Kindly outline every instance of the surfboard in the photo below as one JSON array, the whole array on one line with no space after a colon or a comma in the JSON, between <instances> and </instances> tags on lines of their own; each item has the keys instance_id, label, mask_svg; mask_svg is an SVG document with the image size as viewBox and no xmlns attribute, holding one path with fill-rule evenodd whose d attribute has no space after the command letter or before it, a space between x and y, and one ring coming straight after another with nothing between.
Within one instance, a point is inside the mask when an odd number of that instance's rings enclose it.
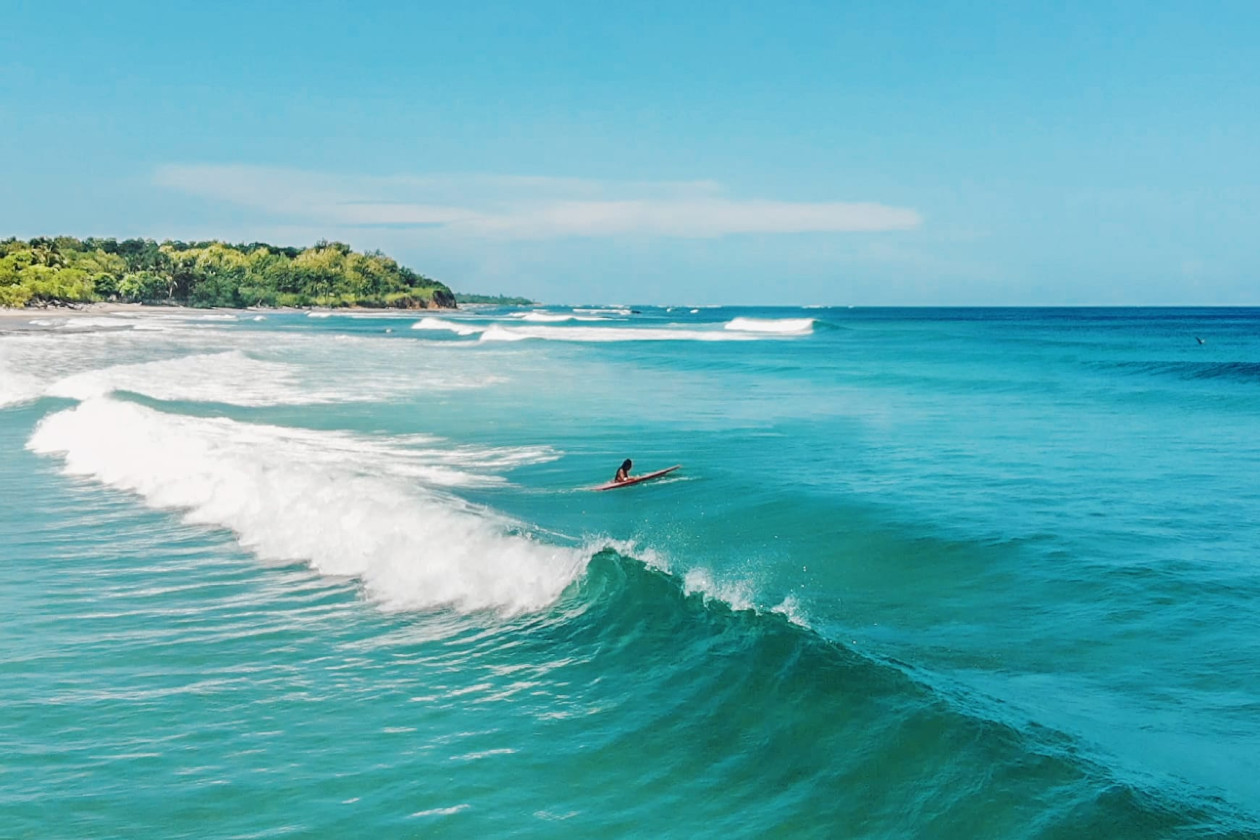
<instances>
[{"instance_id":1,"label":"surfboard","mask_svg":"<svg viewBox=\"0 0 1260 840\"><path fill-rule=\"evenodd\" d=\"M668 468L636 476L632 476L623 482L611 482L592 488L593 490L598 491L616 489L630 486L664 476L680 468L682 465L676 465Z\"/></svg>"}]
</instances>

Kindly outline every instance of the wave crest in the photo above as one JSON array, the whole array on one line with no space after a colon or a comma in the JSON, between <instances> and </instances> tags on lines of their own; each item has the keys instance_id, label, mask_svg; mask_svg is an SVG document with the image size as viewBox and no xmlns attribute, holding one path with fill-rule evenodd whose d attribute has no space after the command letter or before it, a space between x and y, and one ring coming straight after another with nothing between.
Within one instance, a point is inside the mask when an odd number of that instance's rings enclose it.
<instances>
[{"instance_id":1,"label":"wave crest","mask_svg":"<svg viewBox=\"0 0 1260 840\"><path fill-rule=\"evenodd\" d=\"M423 458L400 459L411 468L392 469L399 447L375 455L361 438L245 423L226 419L180 416L106 398L95 398L41 420L27 445L34 453L63 457L65 472L137 494L150 507L183 511L186 521L232 530L244 548L269 562L306 562L319 573L360 579L367 596L388 610L454 609L466 612L491 610L508 616L550 606L585 567L587 556L579 549L551 546L514 533L512 524L441 491L441 474L468 475L458 464L437 464L419 481Z\"/></svg>"},{"instance_id":2,"label":"wave crest","mask_svg":"<svg viewBox=\"0 0 1260 840\"><path fill-rule=\"evenodd\" d=\"M431 317L425 317L411 325L412 330L443 331L452 332L461 336L468 336L481 332L483 328L464 324L460 324L439 318Z\"/></svg>"},{"instance_id":3,"label":"wave crest","mask_svg":"<svg viewBox=\"0 0 1260 840\"><path fill-rule=\"evenodd\" d=\"M760 319L748 317L737 317L726 323L724 329L732 331L786 335L804 335L812 333L815 321L811 318L765 319Z\"/></svg>"}]
</instances>

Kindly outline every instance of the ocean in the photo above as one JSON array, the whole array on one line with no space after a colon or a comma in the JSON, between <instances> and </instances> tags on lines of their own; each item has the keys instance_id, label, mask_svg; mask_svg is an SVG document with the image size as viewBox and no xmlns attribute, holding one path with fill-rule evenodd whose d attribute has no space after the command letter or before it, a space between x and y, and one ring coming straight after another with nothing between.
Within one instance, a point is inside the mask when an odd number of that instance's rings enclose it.
<instances>
[{"instance_id":1,"label":"ocean","mask_svg":"<svg viewBox=\"0 0 1260 840\"><path fill-rule=\"evenodd\" d=\"M521 837L1114 838L1260 837L1260 309L936 309L643 307L591 305L404 313L205 312L169 309L73 318L41 313L0 320L0 836L7 838ZM661 480L596 494L626 457L636 473L682 464Z\"/></svg>"}]
</instances>

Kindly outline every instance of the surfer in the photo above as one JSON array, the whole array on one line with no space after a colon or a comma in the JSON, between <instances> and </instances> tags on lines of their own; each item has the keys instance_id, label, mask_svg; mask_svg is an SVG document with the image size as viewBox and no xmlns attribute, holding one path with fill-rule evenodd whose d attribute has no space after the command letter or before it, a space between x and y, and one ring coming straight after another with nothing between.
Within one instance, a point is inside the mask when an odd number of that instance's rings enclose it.
<instances>
[{"instance_id":1,"label":"surfer","mask_svg":"<svg viewBox=\"0 0 1260 840\"><path fill-rule=\"evenodd\" d=\"M633 463L630 459L626 459L618 469L614 478L605 484L591 489L601 491L627 487L635 485L670 474L681 468L681 465L676 465L660 470L634 475L629 474Z\"/></svg>"}]
</instances>

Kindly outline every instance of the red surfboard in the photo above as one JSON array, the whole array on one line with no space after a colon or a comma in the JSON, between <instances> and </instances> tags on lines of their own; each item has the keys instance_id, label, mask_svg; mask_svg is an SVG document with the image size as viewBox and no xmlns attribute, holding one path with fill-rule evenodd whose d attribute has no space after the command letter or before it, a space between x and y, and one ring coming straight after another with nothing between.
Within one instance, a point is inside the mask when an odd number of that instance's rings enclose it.
<instances>
[{"instance_id":1,"label":"red surfboard","mask_svg":"<svg viewBox=\"0 0 1260 840\"><path fill-rule=\"evenodd\" d=\"M632 476L621 482L610 482L592 489L596 491L601 491L622 488L657 478L661 477L680 468L682 465L676 465L668 468L636 476Z\"/></svg>"}]
</instances>

